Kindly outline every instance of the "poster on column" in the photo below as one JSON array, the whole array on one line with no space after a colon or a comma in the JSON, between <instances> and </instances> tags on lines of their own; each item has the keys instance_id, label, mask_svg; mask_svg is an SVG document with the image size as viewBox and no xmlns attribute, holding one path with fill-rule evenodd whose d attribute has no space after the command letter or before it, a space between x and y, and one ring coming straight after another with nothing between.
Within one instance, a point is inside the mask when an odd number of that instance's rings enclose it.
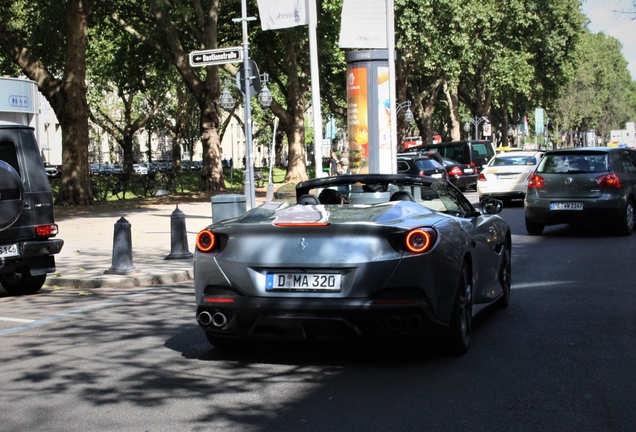
<instances>
[{"instance_id":1,"label":"poster on column","mask_svg":"<svg viewBox=\"0 0 636 432\"><path fill-rule=\"evenodd\" d=\"M341 17L341 31L339 41L340 48L363 48L368 49L372 48L387 49L387 37L386 0L344 0Z\"/></svg>"},{"instance_id":2,"label":"poster on column","mask_svg":"<svg viewBox=\"0 0 636 432\"><path fill-rule=\"evenodd\" d=\"M378 98L377 102L378 116L378 131L379 135L378 139L379 147L379 173L388 174L393 173L392 166L391 137L390 99L390 93L389 70L388 66L377 67L378 79Z\"/></svg>"},{"instance_id":3,"label":"poster on column","mask_svg":"<svg viewBox=\"0 0 636 432\"><path fill-rule=\"evenodd\" d=\"M368 128L368 110L367 87L367 67L361 67L359 68L349 68L347 76L347 93L348 115L349 157L350 170L353 174L364 173L368 173L368 143L369 139Z\"/></svg>"}]
</instances>

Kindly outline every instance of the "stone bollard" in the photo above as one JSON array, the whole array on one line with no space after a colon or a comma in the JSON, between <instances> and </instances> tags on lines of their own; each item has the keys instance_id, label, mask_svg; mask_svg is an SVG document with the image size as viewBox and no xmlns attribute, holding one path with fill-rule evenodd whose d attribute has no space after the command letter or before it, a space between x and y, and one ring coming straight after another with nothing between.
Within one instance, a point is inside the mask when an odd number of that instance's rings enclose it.
<instances>
[{"instance_id":1,"label":"stone bollard","mask_svg":"<svg viewBox=\"0 0 636 432\"><path fill-rule=\"evenodd\" d=\"M114 224L114 233L112 259L112 263L111 268L103 272L106 274L129 275L138 271L133 265L132 256L131 224L125 219L122 212L121 218Z\"/></svg>"},{"instance_id":2,"label":"stone bollard","mask_svg":"<svg viewBox=\"0 0 636 432\"><path fill-rule=\"evenodd\" d=\"M171 251L169 255L165 257L166 260L179 259L185 259L192 258L193 254L188 250L187 233L185 222L185 214L179 209L177 205L175 210L171 213Z\"/></svg>"}]
</instances>

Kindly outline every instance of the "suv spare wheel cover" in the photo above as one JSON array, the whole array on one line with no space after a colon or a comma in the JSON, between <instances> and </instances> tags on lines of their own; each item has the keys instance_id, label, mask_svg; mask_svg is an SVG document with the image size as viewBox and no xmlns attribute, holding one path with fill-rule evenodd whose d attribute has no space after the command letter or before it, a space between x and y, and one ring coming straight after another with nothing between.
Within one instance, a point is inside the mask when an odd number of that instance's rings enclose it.
<instances>
[{"instance_id":1,"label":"suv spare wheel cover","mask_svg":"<svg viewBox=\"0 0 636 432\"><path fill-rule=\"evenodd\" d=\"M4 161L0 160L0 231L9 227L20 217L23 208L24 200L24 191L22 181L19 175L12 166Z\"/></svg>"}]
</instances>

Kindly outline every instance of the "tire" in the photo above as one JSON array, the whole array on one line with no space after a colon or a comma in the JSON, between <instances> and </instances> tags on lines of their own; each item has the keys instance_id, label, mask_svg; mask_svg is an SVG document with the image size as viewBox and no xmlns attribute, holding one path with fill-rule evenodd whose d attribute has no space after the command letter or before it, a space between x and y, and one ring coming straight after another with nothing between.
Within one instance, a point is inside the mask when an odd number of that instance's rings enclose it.
<instances>
[{"instance_id":1,"label":"tire","mask_svg":"<svg viewBox=\"0 0 636 432\"><path fill-rule=\"evenodd\" d=\"M618 222L618 233L621 235L628 236L632 234L634 230L634 226L635 222L634 217L634 201L629 199L623 213Z\"/></svg>"},{"instance_id":2,"label":"tire","mask_svg":"<svg viewBox=\"0 0 636 432\"><path fill-rule=\"evenodd\" d=\"M447 351L455 355L461 355L465 354L469 346L472 329L472 289L468 265L463 262L459 276L459 280L446 344Z\"/></svg>"},{"instance_id":3,"label":"tire","mask_svg":"<svg viewBox=\"0 0 636 432\"><path fill-rule=\"evenodd\" d=\"M7 293L11 295L28 295L36 293L43 285L46 279L47 274L34 276L30 274L28 267L20 269L21 273L15 272L0 275L0 283Z\"/></svg>"},{"instance_id":4,"label":"tire","mask_svg":"<svg viewBox=\"0 0 636 432\"><path fill-rule=\"evenodd\" d=\"M507 307L509 303L510 299L511 287L511 245L509 240L507 240L502 251L502 264L499 270L499 277L502 288L503 295L500 298L497 303L497 308L503 309Z\"/></svg>"},{"instance_id":5,"label":"tire","mask_svg":"<svg viewBox=\"0 0 636 432\"><path fill-rule=\"evenodd\" d=\"M537 223L530 221L526 216L525 219L525 223L528 234L533 235L540 235L543 233L545 225L543 224Z\"/></svg>"},{"instance_id":6,"label":"tire","mask_svg":"<svg viewBox=\"0 0 636 432\"><path fill-rule=\"evenodd\" d=\"M4 161L0 160L0 190L2 190L2 199L0 202L0 232L14 224L20 216L24 207L24 190L22 180L16 170L10 165Z\"/></svg>"}]
</instances>

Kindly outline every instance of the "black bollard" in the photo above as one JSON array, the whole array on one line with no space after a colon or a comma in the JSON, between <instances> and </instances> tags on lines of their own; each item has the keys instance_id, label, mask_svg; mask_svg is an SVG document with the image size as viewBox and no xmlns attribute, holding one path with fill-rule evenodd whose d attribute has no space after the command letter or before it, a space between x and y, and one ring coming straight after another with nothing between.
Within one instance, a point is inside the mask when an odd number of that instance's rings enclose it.
<instances>
[{"instance_id":1,"label":"black bollard","mask_svg":"<svg viewBox=\"0 0 636 432\"><path fill-rule=\"evenodd\" d=\"M165 257L166 260L179 259L185 259L192 258L193 254L188 249L187 234L185 222L185 214L179 209L177 205L175 210L171 213L171 253Z\"/></svg>"},{"instance_id":2,"label":"black bollard","mask_svg":"<svg viewBox=\"0 0 636 432\"><path fill-rule=\"evenodd\" d=\"M138 270L133 266L132 257L131 225L124 217L123 212L121 217L114 225L114 234L112 258L112 263L111 268L103 272L106 274L111 274L126 275L138 272Z\"/></svg>"}]
</instances>

